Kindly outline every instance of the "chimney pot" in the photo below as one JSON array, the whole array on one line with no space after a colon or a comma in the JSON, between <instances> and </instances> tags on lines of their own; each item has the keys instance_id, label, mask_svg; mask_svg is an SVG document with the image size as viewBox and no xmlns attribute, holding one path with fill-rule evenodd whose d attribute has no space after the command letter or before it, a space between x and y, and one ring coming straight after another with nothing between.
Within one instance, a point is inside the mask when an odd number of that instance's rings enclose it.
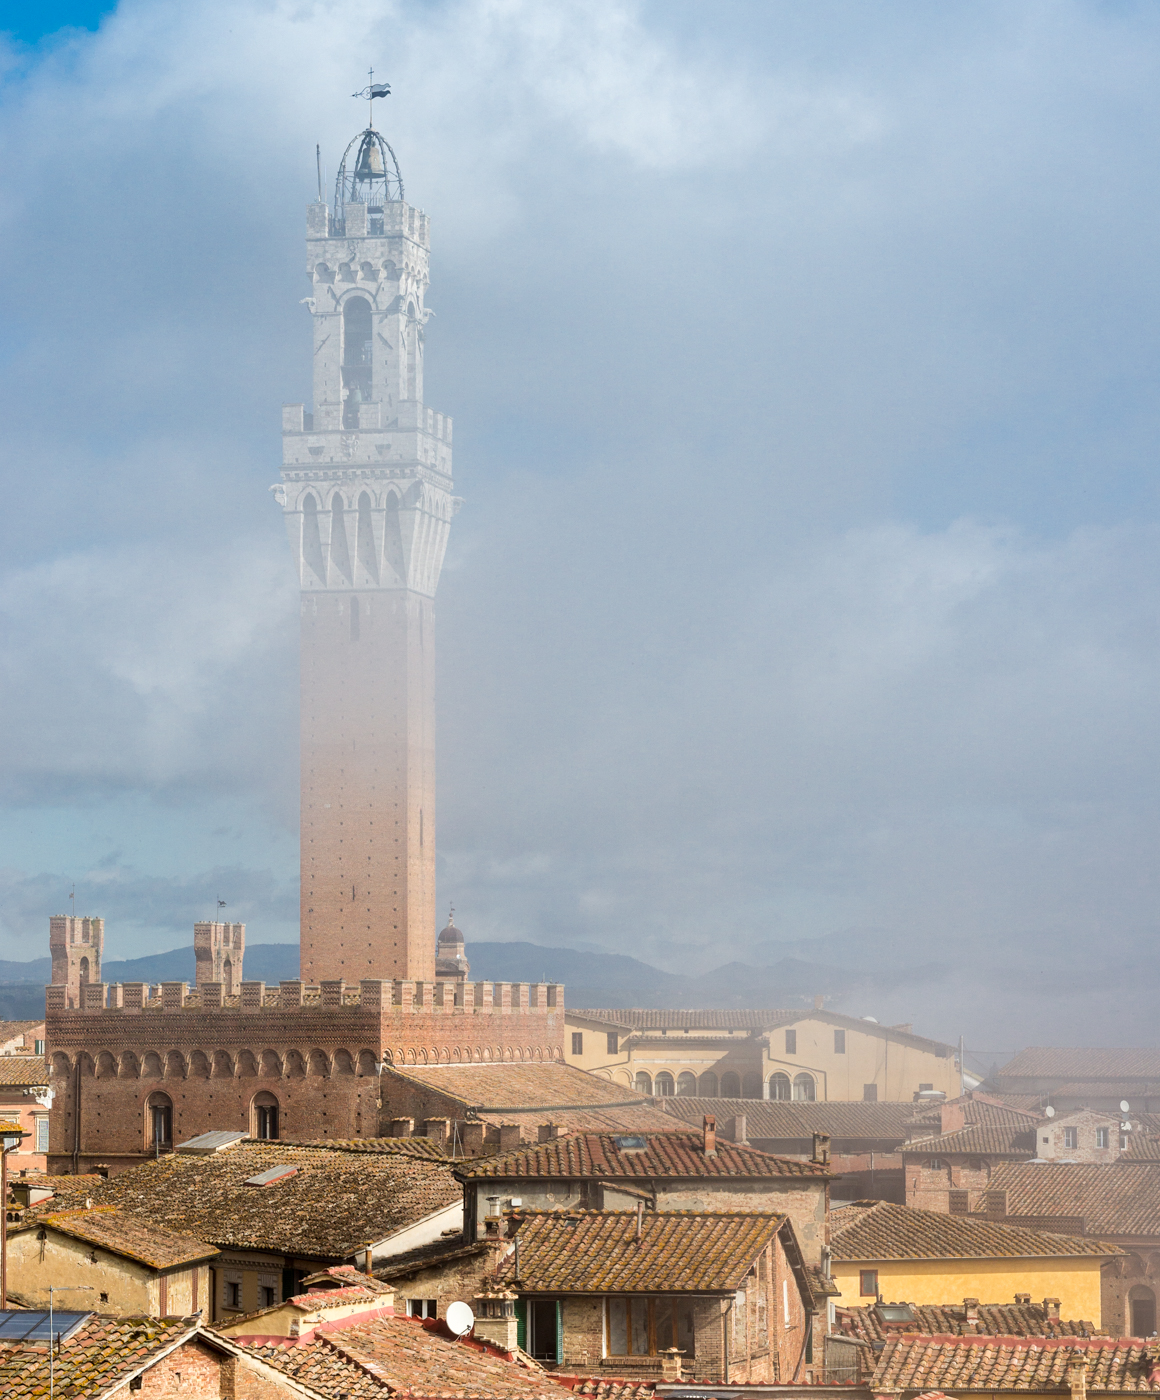
<instances>
[{"instance_id":1,"label":"chimney pot","mask_svg":"<svg viewBox=\"0 0 1160 1400\"><path fill-rule=\"evenodd\" d=\"M816 1131L813 1135L813 1147L811 1161L817 1164L830 1165L830 1150L831 1140L830 1135Z\"/></svg>"},{"instance_id":2,"label":"chimney pot","mask_svg":"<svg viewBox=\"0 0 1160 1400\"><path fill-rule=\"evenodd\" d=\"M1050 1320L1059 1320L1060 1316L1060 1298L1044 1298L1043 1305L1045 1316Z\"/></svg>"},{"instance_id":3,"label":"chimney pot","mask_svg":"<svg viewBox=\"0 0 1160 1400\"><path fill-rule=\"evenodd\" d=\"M979 1320L979 1298L968 1297L964 1299L965 1321L969 1323L977 1323Z\"/></svg>"},{"instance_id":4,"label":"chimney pot","mask_svg":"<svg viewBox=\"0 0 1160 1400\"><path fill-rule=\"evenodd\" d=\"M703 1151L706 1156L714 1155L716 1150L716 1120L715 1115L706 1114L703 1118Z\"/></svg>"}]
</instances>

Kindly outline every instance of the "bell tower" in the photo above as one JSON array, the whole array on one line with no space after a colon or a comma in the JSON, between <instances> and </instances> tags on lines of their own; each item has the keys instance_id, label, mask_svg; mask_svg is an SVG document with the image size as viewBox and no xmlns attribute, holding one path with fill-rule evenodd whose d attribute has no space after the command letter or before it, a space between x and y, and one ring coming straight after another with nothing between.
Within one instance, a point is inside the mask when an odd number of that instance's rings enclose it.
<instances>
[{"instance_id":1,"label":"bell tower","mask_svg":"<svg viewBox=\"0 0 1160 1400\"><path fill-rule=\"evenodd\" d=\"M453 513L450 418L423 404L423 361L429 255L429 218L406 203L395 153L371 124L348 145L338 172L333 207L320 200L307 207L306 245L313 333L313 407L284 405L282 484L272 488L281 504L301 589L301 973L303 980L435 979L435 860L434 599Z\"/></svg>"}]
</instances>

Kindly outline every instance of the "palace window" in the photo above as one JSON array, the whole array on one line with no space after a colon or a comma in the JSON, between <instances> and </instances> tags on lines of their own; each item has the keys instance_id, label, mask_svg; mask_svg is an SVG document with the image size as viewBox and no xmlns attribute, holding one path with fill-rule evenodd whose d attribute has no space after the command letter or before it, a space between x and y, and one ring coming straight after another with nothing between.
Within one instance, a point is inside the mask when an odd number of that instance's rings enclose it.
<instances>
[{"instance_id":1,"label":"palace window","mask_svg":"<svg viewBox=\"0 0 1160 1400\"><path fill-rule=\"evenodd\" d=\"M658 1096L673 1096L675 1087L673 1078L670 1073L663 1071L656 1075L655 1080L655 1094Z\"/></svg>"},{"instance_id":2,"label":"palace window","mask_svg":"<svg viewBox=\"0 0 1160 1400\"><path fill-rule=\"evenodd\" d=\"M642 1356L657 1355L664 1350L675 1347L684 1353L683 1360L687 1361L695 1356L694 1306L692 1300L630 1296L608 1297L605 1301L606 1325L606 1355L611 1356Z\"/></svg>"},{"instance_id":3,"label":"palace window","mask_svg":"<svg viewBox=\"0 0 1160 1400\"><path fill-rule=\"evenodd\" d=\"M263 1091L256 1095L252 1102L252 1120L251 1133L254 1138L266 1140L276 1140L279 1136L279 1104L277 1099L271 1092Z\"/></svg>"},{"instance_id":4,"label":"palace window","mask_svg":"<svg viewBox=\"0 0 1160 1400\"><path fill-rule=\"evenodd\" d=\"M678 1077L676 1085L676 1092L678 1096L687 1096L692 1097L697 1095L697 1080L695 1074L687 1071L681 1073Z\"/></svg>"},{"instance_id":5,"label":"palace window","mask_svg":"<svg viewBox=\"0 0 1160 1400\"><path fill-rule=\"evenodd\" d=\"M707 1072L701 1075L699 1082L699 1093L701 1097L717 1097L719 1088L718 1079L715 1073L711 1072Z\"/></svg>"},{"instance_id":6,"label":"palace window","mask_svg":"<svg viewBox=\"0 0 1160 1400\"><path fill-rule=\"evenodd\" d=\"M583 1032L573 1032L571 1036L572 1054L578 1056L583 1054Z\"/></svg>"},{"instance_id":7,"label":"palace window","mask_svg":"<svg viewBox=\"0 0 1160 1400\"><path fill-rule=\"evenodd\" d=\"M793 1100L798 1101L816 1101L816 1085L812 1076L802 1072L794 1078L793 1085Z\"/></svg>"},{"instance_id":8,"label":"palace window","mask_svg":"<svg viewBox=\"0 0 1160 1400\"><path fill-rule=\"evenodd\" d=\"M789 1076L781 1072L772 1075L769 1081L769 1096L770 1100L789 1101L792 1097L792 1088Z\"/></svg>"},{"instance_id":9,"label":"palace window","mask_svg":"<svg viewBox=\"0 0 1160 1400\"><path fill-rule=\"evenodd\" d=\"M1105 1127L1096 1128L1096 1144L1097 1148L1109 1148L1109 1129Z\"/></svg>"},{"instance_id":10,"label":"palace window","mask_svg":"<svg viewBox=\"0 0 1160 1400\"><path fill-rule=\"evenodd\" d=\"M1078 1146L1078 1129L1075 1127L1064 1127L1064 1149L1076 1149Z\"/></svg>"},{"instance_id":11,"label":"palace window","mask_svg":"<svg viewBox=\"0 0 1160 1400\"><path fill-rule=\"evenodd\" d=\"M158 1152L172 1147L172 1103L168 1095L163 1093L155 1093L150 1095L146 1105L146 1120L147 1150Z\"/></svg>"},{"instance_id":12,"label":"palace window","mask_svg":"<svg viewBox=\"0 0 1160 1400\"><path fill-rule=\"evenodd\" d=\"M646 1072L642 1071L638 1071L635 1077L635 1089L637 1093L645 1095L652 1095L653 1089L651 1076Z\"/></svg>"},{"instance_id":13,"label":"palace window","mask_svg":"<svg viewBox=\"0 0 1160 1400\"><path fill-rule=\"evenodd\" d=\"M722 1097L731 1098L741 1098L741 1083L740 1076L734 1072L726 1072L721 1076L720 1092Z\"/></svg>"}]
</instances>

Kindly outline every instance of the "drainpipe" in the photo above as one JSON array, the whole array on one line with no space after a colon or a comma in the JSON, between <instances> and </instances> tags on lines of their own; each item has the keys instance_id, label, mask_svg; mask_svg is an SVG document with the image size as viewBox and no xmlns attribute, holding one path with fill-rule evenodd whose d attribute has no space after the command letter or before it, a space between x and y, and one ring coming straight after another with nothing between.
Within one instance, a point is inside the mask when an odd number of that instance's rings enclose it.
<instances>
[{"instance_id":1,"label":"drainpipe","mask_svg":"<svg viewBox=\"0 0 1160 1400\"><path fill-rule=\"evenodd\" d=\"M72 1158L72 1174L75 1176L79 1174L80 1133L81 1099L81 1053L78 1052L74 1073L74 1140Z\"/></svg>"}]
</instances>

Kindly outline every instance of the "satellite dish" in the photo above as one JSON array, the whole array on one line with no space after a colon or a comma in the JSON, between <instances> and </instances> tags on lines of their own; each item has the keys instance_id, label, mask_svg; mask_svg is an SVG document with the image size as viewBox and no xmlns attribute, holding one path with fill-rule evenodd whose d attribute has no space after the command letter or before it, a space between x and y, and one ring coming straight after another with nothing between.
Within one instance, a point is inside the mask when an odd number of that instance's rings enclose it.
<instances>
[{"instance_id":1,"label":"satellite dish","mask_svg":"<svg viewBox=\"0 0 1160 1400\"><path fill-rule=\"evenodd\" d=\"M462 1337L471 1331L475 1324L475 1316L469 1305L461 1301L454 1301L447 1307L446 1322L450 1330L458 1337Z\"/></svg>"},{"instance_id":2,"label":"satellite dish","mask_svg":"<svg viewBox=\"0 0 1160 1400\"><path fill-rule=\"evenodd\" d=\"M1121 1113L1127 1113L1130 1106L1128 1100L1121 1100L1119 1105Z\"/></svg>"},{"instance_id":3,"label":"satellite dish","mask_svg":"<svg viewBox=\"0 0 1160 1400\"><path fill-rule=\"evenodd\" d=\"M1049 1105L1045 1110L1045 1116L1049 1118L1054 1117L1056 1111L1054 1107Z\"/></svg>"}]
</instances>

